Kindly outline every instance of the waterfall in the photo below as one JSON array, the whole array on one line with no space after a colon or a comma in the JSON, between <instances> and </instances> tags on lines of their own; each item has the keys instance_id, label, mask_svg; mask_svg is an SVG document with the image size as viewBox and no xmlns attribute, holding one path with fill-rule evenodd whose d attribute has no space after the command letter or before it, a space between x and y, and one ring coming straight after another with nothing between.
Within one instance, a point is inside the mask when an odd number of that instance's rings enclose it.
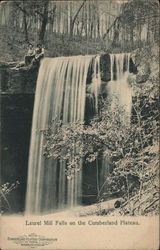
<instances>
[{"instance_id":1,"label":"waterfall","mask_svg":"<svg viewBox=\"0 0 160 250\"><path fill-rule=\"evenodd\" d=\"M94 72L92 81L91 86L91 93L94 94L95 102L95 110L97 114L98 110L98 99L101 83L100 68L100 56L98 56L100 55L96 56L94 66Z\"/></svg>"},{"instance_id":2,"label":"waterfall","mask_svg":"<svg viewBox=\"0 0 160 250\"><path fill-rule=\"evenodd\" d=\"M31 138L30 147L28 176L26 200L26 213L32 214L33 213L37 214L51 212L58 208L58 209L62 209L66 207L71 207L81 203L82 181L82 169L75 174L74 178L67 180L65 173L65 163L60 161L60 162L52 158L46 159L43 155L43 147L45 143L45 135L40 131L48 128L49 124L55 117L60 120L61 118L64 123L78 121L83 122L84 120L87 76L89 67L94 57L92 56L74 56L72 57L63 57L51 59L47 58L42 61L39 71L37 82L33 115Z\"/></svg>"},{"instance_id":3,"label":"waterfall","mask_svg":"<svg viewBox=\"0 0 160 250\"><path fill-rule=\"evenodd\" d=\"M82 203L82 162L80 162L80 171L76 172L72 178L68 179L65 173L66 162L52 158L45 158L43 154L44 146L46 142L45 135L41 132L48 128L52 120L57 119L65 123L78 121L82 122L86 119L85 115L86 95L93 99L93 106L94 114L98 112L98 99L101 85L100 68L100 56L75 56L71 57L47 58L42 61L39 71L37 82L33 115L31 138L28 168L28 174L26 200L26 214L36 214L49 213L53 212L57 209L71 208ZM116 95L118 98L118 105L125 105L126 111L130 115L132 102L132 92L127 80L129 75L129 66L130 54L110 54L111 70L111 80L107 86L108 93L112 100L112 107L114 104ZM88 84L88 76L92 66L92 76L90 80L91 84ZM102 171L101 176L104 177L106 167L102 167ZM104 158L102 165L104 165Z\"/></svg>"},{"instance_id":4,"label":"waterfall","mask_svg":"<svg viewBox=\"0 0 160 250\"><path fill-rule=\"evenodd\" d=\"M132 90L128 83L129 71L130 54L128 53L123 53L119 54L110 54L110 62L111 62L110 66L111 74L111 79L109 83L108 81L107 87L108 97L110 98L111 102L111 107L114 111L115 105L122 106L124 107L127 115L127 116L124 117L126 123L130 124L130 120L132 105ZM107 157L103 155L102 160L102 167L100 175L100 183L103 188L104 192L107 192L107 186L106 178L109 174L109 168L110 164ZM103 184L106 183L106 185Z\"/></svg>"},{"instance_id":5,"label":"waterfall","mask_svg":"<svg viewBox=\"0 0 160 250\"><path fill-rule=\"evenodd\" d=\"M124 106L125 110L129 117L130 117L132 105L132 90L130 86L129 87L128 78L130 73L129 72L129 68L130 54L128 53L123 53L119 54L110 54L111 68L111 80L108 84L108 86L107 88L110 96L112 100L112 107L114 107L114 103L118 100L120 106Z\"/></svg>"}]
</instances>

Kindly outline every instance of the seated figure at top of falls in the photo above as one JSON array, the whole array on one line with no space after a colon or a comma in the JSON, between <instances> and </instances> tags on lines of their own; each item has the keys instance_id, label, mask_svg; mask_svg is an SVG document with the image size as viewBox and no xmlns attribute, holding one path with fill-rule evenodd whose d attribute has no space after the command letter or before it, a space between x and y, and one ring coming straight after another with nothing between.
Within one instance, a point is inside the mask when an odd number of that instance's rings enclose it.
<instances>
[{"instance_id":1,"label":"seated figure at top of falls","mask_svg":"<svg viewBox=\"0 0 160 250\"><path fill-rule=\"evenodd\" d=\"M29 69L35 66L38 66L40 61L44 56L44 46L41 44L37 44L37 48L36 46L35 50L33 46L30 42L28 49L28 50L25 56L24 57L24 61L20 62L16 65L17 66L11 69L15 69L18 70L20 68L25 69Z\"/></svg>"},{"instance_id":2,"label":"seated figure at top of falls","mask_svg":"<svg viewBox=\"0 0 160 250\"><path fill-rule=\"evenodd\" d=\"M25 54L24 61L26 66L29 66L27 65L31 64L32 61L35 57L35 51L32 44L29 44L29 48L26 55Z\"/></svg>"}]
</instances>

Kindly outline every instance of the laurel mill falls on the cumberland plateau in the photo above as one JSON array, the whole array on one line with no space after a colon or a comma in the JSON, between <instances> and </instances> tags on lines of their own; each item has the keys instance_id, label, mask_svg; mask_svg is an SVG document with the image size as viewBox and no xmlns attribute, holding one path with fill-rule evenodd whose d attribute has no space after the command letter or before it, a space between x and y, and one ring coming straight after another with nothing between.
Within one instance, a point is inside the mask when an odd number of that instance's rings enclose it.
<instances>
[{"instance_id":1,"label":"laurel mill falls on the cumberland plateau","mask_svg":"<svg viewBox=\"0 0 160 250\"><path fill-rule=\"evenodd\" d=\"M159 62L158 51L159 35L158 28L159 20L158 5L157 1L130 0L126 1L111 0L105 1L46 1L3 1L0 5L0 47L1 115L2 180L0 188L0 197L2 201L2 213L7 214L34 215L43 215L70 212L79 215L149 215L158 214L159 187L158 172L158 94Z\"/></svg>"}]
</instances>

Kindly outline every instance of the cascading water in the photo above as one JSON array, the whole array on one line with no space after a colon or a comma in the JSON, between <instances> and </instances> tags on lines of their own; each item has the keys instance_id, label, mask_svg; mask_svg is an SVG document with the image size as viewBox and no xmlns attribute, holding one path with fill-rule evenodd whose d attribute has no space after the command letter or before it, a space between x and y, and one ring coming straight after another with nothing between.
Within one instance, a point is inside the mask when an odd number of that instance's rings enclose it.
<instances>
[{"instance_id":1,"label":"cascading water","mask_svg":"<svg viewBox=\"0 0 160 250\"><path fill-rule=\"evenodd\" d=\"M126 114L125 119L124 117L126 123L127 121L129 125L130 124L130 120L132 105L132 89L130 85L129 87L128 79L130 72L129 73L130 54L128 53L123 53L119 54L110 54L110 61L111 79L109 83L108 81L107 87L108 97L110 98L111 102L111 107L114 111L115 105L119 104L117 105L122 107L124 107ZM104 156L102 160L102 166L100 178L100 182L103 187L104 192L107 192L106 185L107 185L106 178L109 174L109 168L110 164L106 156Z\"/></svg>"},{"instance_id":2,"label":"cascading water","mask_svg":"<svg viewBox=\"0 0 160 250\"><path fill-rule=\"evenodd\" d=\"M94 66L94 72L92 81L91 86L91 93L94 94L95 102L95 111L98 112L98 99L101 83L100 68L100 56L98 56L100 55L96 56Z\"/></svg>"},{"instance_id":3,"label":"cascading water","mask_svg":"<svg viewBox=\"0 0 160 250\"><path fill-rule=\"evenodd\" d=\"M125 110L129 117L130 117L132 105L132 90L128 83L129 71L130 54L128 53L122 53L120 54L110 54L111 70L111 80L108 84L107 88L110 96L112 100L112 105L114 108L114 103L118 101L120 106L124 106Z\"/></svg>"},{"instance_id":4,"label":"cascading water","mask_svg":"<svg viewBox=\"0 0 160 250\"><path fill-rule=\"evenodd\" d=\"M72 179L67 180L65 173L66 163L50 158L45 158L43 155L43 147L45 144L45 136L41 131L47 129L53 119L61 120L65 123L78 121L83 122L85 118L86 90L89 89L93 99L94 99L94 110L96 114L98 110L98 98L101 84L100 69L100 56L75 56L73 57L63 57L50 59L48 58L44 59L40 67L37 83L33 116L32 130L30 147L29 162L28 178L26 200L26 214L33 214L50 213L58 209L62 209L72 207L82 203L82 167L80 167L80 171L75 173ZM114 106L114 96L118 96L119 105L125 105L127 114L130 114L132 101L132 91L128 84L127 80L129 73L129 66L130 54L114 54L110 55L111 67L111 80L108 84L108 91ZM90 87L86 87L87 78L90 67L93 67L93 73ZM106 168L103 159L101 176L106 176L105 172Z\"/></svg>"},{"instance_id":5,"label":"cascading water","mask_svg":"<svg viewBox=\"0 0 160 250\"><path fill-rule=\"evenodd\" d=\"M30 147L29 164L27 189L26 202L26 213L34 214L51 212L58 208L62 209L66 207L71 207L81 203L82 177L82 170L76 173L72 179L67 180L65 173L66 164L53 159L54 158L46 159L43 155L43 147L45 143L44 134L40 131L47 129L51 121L55 118L63 121L64 122L84 121L84 117L86 94L86 83L88 70L94 56L76 56L72 57L63 57L51 59L44 59L40 67L37 83L33 116L32 130ZM97 62L95 59L96 69L97 67ZM93 77L97 74L96 70Z\"/></svg>"}]
</instances>

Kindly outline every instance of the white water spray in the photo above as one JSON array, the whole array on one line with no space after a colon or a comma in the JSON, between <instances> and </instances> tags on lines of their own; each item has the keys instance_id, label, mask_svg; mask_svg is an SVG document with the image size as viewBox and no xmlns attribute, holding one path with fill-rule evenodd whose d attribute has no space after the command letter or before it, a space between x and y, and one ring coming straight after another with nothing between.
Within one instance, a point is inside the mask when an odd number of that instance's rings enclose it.
<instances>
[{"instance_id":1,"label":"white water spray","mask_svg":"<svg viewBox=\"0 0 160 250\"><path fill-rule=\"evenodd\" d=\"M120 106L124 106L126 112L129 117L130 117L131 113L132 103L132 90L130 86L129 87L128 78L130 73L129 72L129 68L130 54L124 53L120 54L112 54L110 55L111 67L111 80L108 84L108 86L107 88L110 96L112 100L112 107L114 107L114 103L118 100Z\"/></svg>"},{"instance_id":2,"label":"white water spray","mask_svg":"<svg viewBox=\"0 0 160 250\"><path fill-rule=\"evenodd\" d=\"M88 69L93 57L94 56L75 56L73 57L63 57L51 59L44 59L40 67L37 83L33 115L33 119L29 159L29 164L28 177L26 201L26 213L31 214L36 214L52 212L57 208L61 209L74 206L81 202L82 180L82 170L76 173L74 177L70 180L67 180L65 173L66 166L64 162L59 162L53 158L47 159L43 156L43 147L45 143L44 134L40 131L47 129L50 123L55 117L60 120L62 116L62 121L64 122L84 121L85 102L86 96L86 84Z\"/></svg>"},{"instance_id":3,"label":"white water spray","mask_svg":"<svg viewBox=\"0 0 160 250\"><path fill-rule=\"evenodd\" d=\"M53 119L61 120L65 123L78 121L83 122L85 118L86 84L89 67L94 59L92 82L90 88L95 100L94 104L96 113L98 110L98 98L101 84L100 69L100 56L76 56L72 57L63 57L43 60L39 70L33 116L32 130L30 147L28 176L26 202L26 213L31 214L51 213L57 209L71 208L72 207L82 203L82 168L68 181L65 174L66 165L64 162L56 160L52 158L46 159L43 155L43 148L45 144L45 135L40 131L47 129ZM129 73L129 64L130 54L117 54L115 55L110 55L111 63L111 80L108 84L108 91L114 103L114 95L118 96L119 104L121 105L125 105L126 111L130 115L132 102L132 91L128 84L127 80Z\"/></svg>"},{"instance_id":4,"label":"white water spray","mask_svg":"<svg viewBox=\"0 0 160 250\"><path fill-rule=\"evenodd\" d=\"M98 111L98 100L100 89L101 83L100 68L100 57L98 54L95 59L94 67L93 80L92 78L91 89L91 93L94 94L95 100L95 109L97 113Z\"/></svg>"}]
</instances>

